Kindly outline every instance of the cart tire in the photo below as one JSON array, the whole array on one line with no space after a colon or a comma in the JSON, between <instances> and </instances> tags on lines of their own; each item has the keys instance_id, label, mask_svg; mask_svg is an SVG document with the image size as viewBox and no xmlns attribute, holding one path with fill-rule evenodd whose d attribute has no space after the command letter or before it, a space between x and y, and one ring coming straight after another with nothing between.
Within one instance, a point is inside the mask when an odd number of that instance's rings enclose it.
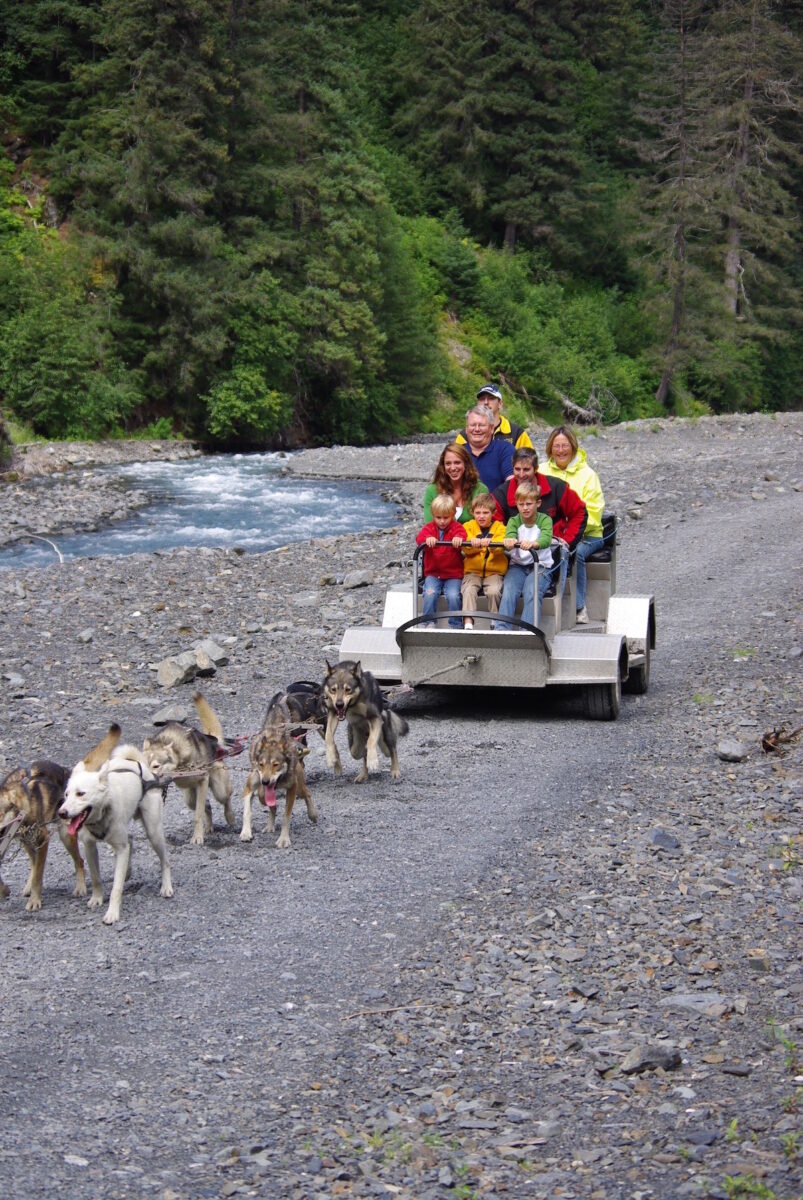
<instances>
[{"instance_id":1,"label":"cart tire","mask_svg":"<svg viewBox=\"0 0 803 1200\"><path fill-rule=\"evenodd\" d=\"M630 694L642 695L647 693L649 685L650 673L650 647L648 642L646 647L644 663L630 670L623 690Z\"/></svg>"},{"instance_id":2,"label":"cart tire","mask_svg":"<svg viewBox=\"0 0 803 1200\"><path fill-rule=\"evenodd\" d=\"M615 683L588 685L585 690L584 699L584 708L585 716L593 720L603 720L608 721L615 720L619 712L621 696L621 683L618 679Z\"/></svg>"}]
</instances>

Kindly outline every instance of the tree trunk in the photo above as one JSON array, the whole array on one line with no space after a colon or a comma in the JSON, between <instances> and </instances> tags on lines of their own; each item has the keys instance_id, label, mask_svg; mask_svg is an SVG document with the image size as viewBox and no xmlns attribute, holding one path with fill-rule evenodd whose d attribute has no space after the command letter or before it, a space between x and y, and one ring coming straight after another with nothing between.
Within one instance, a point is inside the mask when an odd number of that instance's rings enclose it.
<instances>
[{"instance_id":1,"label":"tree trunk","mask_svg":"<svg viewBox=\"0 0 803 1200\"><path fill-rule=\"evenodd\" d=\"M742 243L742 231L738 213L744 206L744 190L742 179L749 165L750 153L750 119L755 85L756 21L756 6L753 2L751 17L749 55L743 88L743 100L742 115L738 126L734 151L734 164L732 194L733 202L728 216L726 249L724 270L725 276L726 306L730 314L737 318L743 317L746 298L743 284Z\"/></svg>"},{"instance_id":2,"label":"tree trunk","mask_svg":"<svg viewBox=\"0 0 803 1200\"><path fill-rule=\"evenodd\" d=\"M678 352L684 321L687 277L686 272L686 229L681 209L686 203L688 160L689 149L687 139L687 36L684 6L681 2L678 13L679 57L679 80L677 132L678 148L677 191L681 213L674 229L671 254L672 296L672 316L669 336L663 352L663 366L661 378L655 396L656 401L665 407L670 397L672 380L677 363Z\"/></svg>"}]
</instances>

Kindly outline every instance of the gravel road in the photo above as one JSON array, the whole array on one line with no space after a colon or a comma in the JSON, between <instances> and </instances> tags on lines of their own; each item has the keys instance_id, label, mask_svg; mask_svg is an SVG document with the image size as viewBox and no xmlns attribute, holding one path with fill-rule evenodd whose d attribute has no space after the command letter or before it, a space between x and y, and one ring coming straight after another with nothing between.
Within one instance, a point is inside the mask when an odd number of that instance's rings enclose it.
<instances>
[{"instance_id":1,"label":"gravel road","mask_svg":"<svg viewBox=\"0 0 803 1200\"><path fill-rule=\"evenodd\" d=\"M799 1196L802 1089L800 934L803 873L799 739L765 755L762 733L802 726L800 588L803 417L784 415L632 423L584 442L620 520L619 591L655 594L659 631L649 694L625 699L616 724L586 722L572 704L538 704L529 696L425 693L397 699L411 727L401 747L402 783L393 786L386 768L364 786L332 779L317 739L307 764L319 825L295 808L292 850L281 853L261 830L247 846L221 820L203 847L190 846L191 818L171 788L165 815L176 896L159 898L157 863L139 828L119 925L109 928L72 893L71 865L58 843L51 848L40 913L25 912L23 854L7 857L2 870L12 896L0 903L3 1127L0 1170L4 1198L38 1200L57 1190L73 1199L226 1197L554 1197L611 1200ZM380 479L405 507L403 523L360 540L333 538L252 557L223 550L98 559L0 573L3 618L0 770L44 756L72 763L117 720L127 740L141 741L166 702L187 709L193 686L158 689L155 665L209 635L228 648L230 660L202 685L229 734L255 731L271 693L294 678L320 678L347 625L380 621L386 584L405 577L421 493L439 451L429 443L384 448L307 451L287 459L299 475ZM55 538L70 514L59 515L58 482L36 519ZM19 513L33 477L0 492L2 511ZM747 756L735 763L717 756L723 739L741 741ZM232 758L237 818L246 764ZM367 572L366 587L344 585L355 569Z\"/></svg>"}]
</instances>

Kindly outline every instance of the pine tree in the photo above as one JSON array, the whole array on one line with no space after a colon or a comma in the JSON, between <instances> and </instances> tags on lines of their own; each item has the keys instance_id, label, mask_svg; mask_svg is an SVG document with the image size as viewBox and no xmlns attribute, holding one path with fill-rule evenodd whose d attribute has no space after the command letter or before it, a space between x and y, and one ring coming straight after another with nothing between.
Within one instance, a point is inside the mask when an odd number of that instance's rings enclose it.
<instances>
[{"instance_id":1,"label":"pine tree","mask_svg":"<svg viewBox=\"0 0 803 1200\"><path fill-rule=\"evenodd\" d=\"M594 254L593 242L610 245L610 230L601 226L615 214L616 189L612 187L614 152L625 130L612 131L623 114L641 43L641 27L629 0L615 0L596 7L593 20L563 0L479 0L425 0L410 22L410 41L400 49L398 67L405 92L399 104L395 125L409 153L432 183L432 204L442 212L456 205L474 236L513 248L521 237L529 245L546 244L558 264L607 271L602 250Z\"/></svg>"},{"instance_id":2,"label":"pine tree","mask_svg":"<svg viewBox=\"0 0 803 1200\"><path fill-rule=\"evenodd\" d=\"M157 403L175 405L183 421L193 420L195 396L209 380L225 348L221 317L227 298L226 252L217 212L220 181L227 168L227 110L232 88L226 53L226 26L212 0L109 0L100 35L106 54L81 72L77 85L88 100L84 135L62 138L60 167L76 196L74 217L87 232L103 237L102 252L114 266L124 304L124 319L117 332L125 344L127 356L146 370L150 394Z\"/></svg>"},{"instance_id":3,"label":"pine tree","mask_svg":"<svg viewBox=\"0 0 803 1200\"><path fill-rule=\"evenodd\" d=\"M795 253L800 214L793 192L792 166L799 161L799 137L793 140L781 133L781 117L799 112L798 84L803 58L799 37L778 19L778 5L765 0L728 0L716 7L708 26L711 104L705 131L707 155L716 184L715 203L720 214L722 237L720 248L723 276L723 298L726 311L737 321L751 319L761 326L768 320L777 325L785 309L788 316L799 307L799 294L791 286L786 268ZM772 314L762 299L772 290Z\"/></svg>"},{"instance_id":4,"label":"pine tree","mask_svg":"<svg viewBox=\"0 0 803 1200\"><path fill-rule=\"evenodd\" d=\"M0 55L5 62L10 85L13 89L16 118L22 133L45 145L52 145L72 119L81 115L81 102L73 86L74 74L85 64L91 62L99 50L98 38L103 0L6 0L0 0L0 23L5 39Z\"/></svg>"},{"instance_id":5,"label":"pine tree","mask_svg":"<svg viewBox=\"0 0 803 1200\"><path fill-rule=\"evenodd\" d=\"M665 406L677 382L716 408L755 407L765 402L760 341L784 339L798 305L790 267L797 214L790 170L797 148L778 134L779 118L795 104L790 85L799 59L799 44L773 17L769 4L748 0L712 8L702 0L665 0L662 10L662 36L654 64L654 85L645 113L651 128L641 147L652 169L641 195L643 203L642 240L651 239L661 252L651 271L657 297L663 301L661 375L656 397Z\"/></svg>"},{"instance_id":6,"label":"pine tree","mask_svg":"<svg viewBox=\"0 0 803 1200\"><path fill-rule=\"evenodd\" d=\"M644 92L642 115L648 128L640 143L641 153L651 168L635 198L642 215L634 240L646 251L646 268L654 286L652 308L658 327L657 347L661 374L655 398L661 406L668 406L676 374L700 348L704 337L701 299L706 287L695 248L708 225L709 181L699 153L700 129L703 107L699 93L700 66L698 36L705 0L664 0L654 47L652 87Z\"/></svg>"}]
</instances>

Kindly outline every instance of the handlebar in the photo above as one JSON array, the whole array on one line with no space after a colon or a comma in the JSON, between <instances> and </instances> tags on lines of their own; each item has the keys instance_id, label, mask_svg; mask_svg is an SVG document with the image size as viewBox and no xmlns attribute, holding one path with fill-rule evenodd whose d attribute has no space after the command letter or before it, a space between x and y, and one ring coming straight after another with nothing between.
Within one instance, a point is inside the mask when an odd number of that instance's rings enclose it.
<instances>
[{"instance_id":1,"label":"handlebar","mask_svg":"<svg viewBox=\"0 0 803 1200\"><path fill-rule=\"evenodd\" d=\"M469 546L473 549L493 549L491 548L503 549L507 548L504 542L491 541L485 545L475 547L471 545L470 541L467 540L461 544L460 550L465 546ZM416 546L413 556L413 560L416 561L422 552L429 548L425 542L420 545ZM438 545L448 546L452 545L451 541L446 541Z\"/></svg>"}]
</instances>

